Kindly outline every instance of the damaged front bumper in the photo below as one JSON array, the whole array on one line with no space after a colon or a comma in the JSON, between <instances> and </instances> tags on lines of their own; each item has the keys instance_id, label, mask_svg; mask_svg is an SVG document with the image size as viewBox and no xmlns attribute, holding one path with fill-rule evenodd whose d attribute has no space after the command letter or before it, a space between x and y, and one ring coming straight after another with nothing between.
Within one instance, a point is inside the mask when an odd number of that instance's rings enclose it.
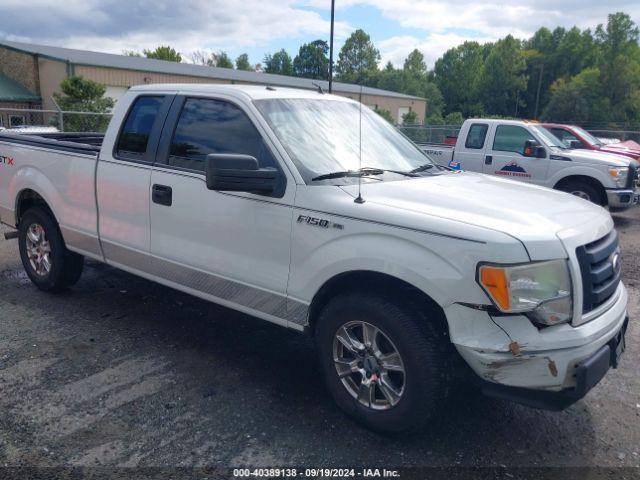
<instances>
[{"instance_id":1,"label":"damaged front bumper","mask_svg":"<svg viewBox=\"0 0 640 480\"><path fill-rule=\"evenodd\" d=\"M475 373L474 379L486 394L504 398L539 408L563 409L581 398L601 380L611 366L617 367L617 359L624 348L624 335L628 321L626 308L628 297L622 282L614 295L615 300L608 309L596 318L578 326L563 324L538 330L524 315L492 317L487 312L456 305L446 310L449 321L451 339L461 356Z\"/></svg>"}]
</instances>

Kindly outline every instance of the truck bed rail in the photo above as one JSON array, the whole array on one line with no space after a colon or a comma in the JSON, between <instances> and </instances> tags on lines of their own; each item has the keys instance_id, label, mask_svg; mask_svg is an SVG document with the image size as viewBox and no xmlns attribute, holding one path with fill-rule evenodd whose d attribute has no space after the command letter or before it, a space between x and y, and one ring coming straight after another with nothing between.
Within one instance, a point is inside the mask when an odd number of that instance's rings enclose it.
<instances>
[{"instance_id":1,"label":"truck bed rail","mask_svg":"<svg viewBox=\"0 0 640 480\"><path fill-rule=\"evenodd\" d=\"M0 142L5 142L22 145L45 148L72 153L95 156L97 156L101 147L104 135L97 133L71 133L67 132L51 133L46 133L35 135L30 135L2 132L0 135Z\"/></svg>"}]
</instances>

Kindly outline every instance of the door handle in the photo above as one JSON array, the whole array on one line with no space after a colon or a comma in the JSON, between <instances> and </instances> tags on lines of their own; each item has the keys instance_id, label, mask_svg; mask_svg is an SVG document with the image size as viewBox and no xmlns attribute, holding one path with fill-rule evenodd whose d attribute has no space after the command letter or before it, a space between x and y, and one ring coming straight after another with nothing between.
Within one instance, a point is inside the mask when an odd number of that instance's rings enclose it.
<instances>
[{"instance_id":1,"label":"door handle","mask_svg":"<svg viewBox=\"0 0 640 480\"><path fill-rule=\"evenodd\" d=\"M154 184L152 188L152 201L157 204L168 206L172 206L172 188L168 186L162 185Z\"/></svg>"},{"instance_id":2,"label":"door handle","mask_svg":"<svg viewBox=\"0 0 640 480\"><path fill-rule=\"evenodd\" d=\"M487 155L485 158L485 164L487 165L491 165L492 163L493 157L491 155Z\"/></svg>"}]
</instances>

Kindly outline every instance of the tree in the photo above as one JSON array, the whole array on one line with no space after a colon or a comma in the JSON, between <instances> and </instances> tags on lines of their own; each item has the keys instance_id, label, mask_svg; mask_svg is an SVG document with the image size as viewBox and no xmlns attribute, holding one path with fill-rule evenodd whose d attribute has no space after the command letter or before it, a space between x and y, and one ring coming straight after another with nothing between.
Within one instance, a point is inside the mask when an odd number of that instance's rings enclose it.
<instances>
[{"instance_id":1,"label":"tree","mask_svg":"<svg viewBox=\"0 0 640 480\"><path fill-rule=\"evenodd\" d=\"M249 71L253 71L254 68L252 66L249 61L249 59L248 54L244 53L242 54L241 54L237 57L235 62L237 71L238 70Z\"/></svg>"},{"instance_id":2,"label":"tree","mask_svg":"<svg viewBox=\"0 0 640 480\"><path fill-rule=\"evenodd\" d=\"M187 55L189 59L193 64L208 66L212 66L211 57L209 53L205 51L201 50L197 50Z\"/></svg>"},{"instance_id":3,"label":"tree","mask_svg":"<svg viewBox=\"0 0 640 480\"><path fill-rule=\"evenodd\" d=\"M543 112L542 117L545 121L552 121L578 123L585 123L606 121L611 116L611 106L610 99L601 94L600 71L596 66L585 70L570 80L560 79L555 82L551 88L552 93L550 101Z\"/></svg>"},{"instance_id":4,"label":"tree","mask_svg":"<svg viewBox=\"0 0 640 480\"><path fill-rule=\"evenodd\" d=\"M264 60L264 72L267 73L283 75L292 75L293 71L292 61L290 55L283 49L271 55L265 55Z\"/></svg>"},{"instance_id":5,"label":"tree","mask_svg":"<svg viewBox=\"0 0 640 480\"><path fill-rule=\"evenodd\" d=\"M373 110L379 115L390 123L395 125L395 120L393 116L389 110L377 108Z\"/></svg>"},{"instance_id":6,"label":"tree","mask_svg":"<svg viewBox=\"0 0 640 480\"><path fill-rule=\"evenodd\" d=\"M465 116L481 115L485 108L480 93L480 81L486 54L486 49L477 42L468 41L457 47L449 50L435 63L434 74L435 82L441 92L446 112L459 111Z\"/></svg>"},{"instance_id":7,"label":"tree","mask_svg":"<svg viewBox=\"0 0 640 480\"><path fill-rule=\"evenodd\" d=\"M108 113L114 106L113 99L104 97L106 90L105 86L79 76L70 76L63 80L60 85L61 93L54 93L54 99L62 110L69 111L100 113ZM101 132L105 130L109 122L108 115L86 115L64 114L64 131L91 132Z\"/></svg>"},{"instance_id":8,"label":"tree","mask_svg":"<svg viewBox=\"0 0 640 480\"><path fill-rule=\"evenodd\" d=\"M148 58L156 59L160 60L171 61L181 63L182 59L181 55L176 50L169 46L159 46L154 50L150 50L144 49L143 54Z\"/></svg>"},{"instance_id":9,"label":"tree","mask_svg":"<svg viewBox=\"0 0 640 480\"><path fill-rule=\"evenodd\" d=\"M126 50L126 49L122 51L122 53L124 56L135 57L139 57L143 56L138 52L133 50Z\"/></svg>"},{"instance_id":10,"label":"tree","mask_svg":"<svg viewBox=\"0 0 640 480\"><path fill-rule=\"evenodd\" d=\"M367 85L375 81L375 77L378 72L378 63L381 57L379 52L375 47L369 36L363 30L358 29L350 35L341 49L339 55L336 67L337 78L341 81L363 85Z\"/></svg>"},{"instance_id":11,"label":"tree","mask_svg":"<svg viewBox=\"0 0 640 480\"><path fill-rule=\"evenodd\" d=\"M223 51L219 51L219 52L211 54L211 58L213 66L220 68L226 68L233 69L234 65L227 53Z\"/></svg>"},{"instance_id":12,"label":"tree","mask_svg":"<svg viewBox=\"0 0 640 480\"><path fill-rule=\"evenodd\" d=\"M295 76L315 79L328 80L328 74L329 60L327 56L329 47L326 41L322 40L316 40L307 44L304 44L300 47L298 55L293 59L293 71Z\"/></svg>"},{"instance_id":13,"label":"tree","mask_svg":"<svg viewBox=\"0 0 640 480\"><path fill-rule=\"evenodd\" d=\"M405 60L403 68L406 72L415 76L420 77L427 75L427 68L426 64L424 60L424 56L418 49L414 49L408 56ZM389 64L387 64L388 69Z\"/></svg>"},{"instance_id":14,"label":"tree","mask_svg":"<svg viewBox=\"0 0 640 480\"><path fill-rule=\"evenodd\" d=\"M480 82L480 94L483 99L487 113L495 115L518 115L519 109L523 104L522 93L526 90L528 78L525 73L526 64L521 41L509 35L495 43L485 61Z\"/></svg>"},{"instance_id":15,"label":"tree","mask_svg":"<svg viewBox=\"0 0 640 480\"><path fill-rule=\"evenodd\" d=\"M418 116L415 111L411 110L410 111L402 115L402 125L414 125L418 123Z\"/></svg>"}]
</instances>

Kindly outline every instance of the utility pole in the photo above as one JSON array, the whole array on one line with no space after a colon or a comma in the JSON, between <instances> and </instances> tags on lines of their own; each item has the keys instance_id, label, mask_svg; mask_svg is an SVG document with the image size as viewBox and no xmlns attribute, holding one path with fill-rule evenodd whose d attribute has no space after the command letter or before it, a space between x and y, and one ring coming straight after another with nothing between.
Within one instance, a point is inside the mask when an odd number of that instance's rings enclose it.
<instances>
[{"instance_id":1,"label":"utility pole","mask_svg":"<svg viewBox=\"0 0 640 480\"><path fill-rule=\"evenodd\" d=\"M332 93L333 69L333 57L334 35L335 0L331 0L331 11L330 34L330 47L329 70L329 80L328 78L329 85L328 92Z\"/></svg>"},{"instance_id":2,"label":"utility pole","mask_svg":"<svg viewBox=\"0 0 640 480\"><path fill-rule=\"evenodd\" d=\"M542 79L544 67L544 63L542 63L540 67L540 70L538 84L537 89L535 106L534 115L534 119L538 119L539 100L540 96Z\"/></svg>"}]
</instances>

